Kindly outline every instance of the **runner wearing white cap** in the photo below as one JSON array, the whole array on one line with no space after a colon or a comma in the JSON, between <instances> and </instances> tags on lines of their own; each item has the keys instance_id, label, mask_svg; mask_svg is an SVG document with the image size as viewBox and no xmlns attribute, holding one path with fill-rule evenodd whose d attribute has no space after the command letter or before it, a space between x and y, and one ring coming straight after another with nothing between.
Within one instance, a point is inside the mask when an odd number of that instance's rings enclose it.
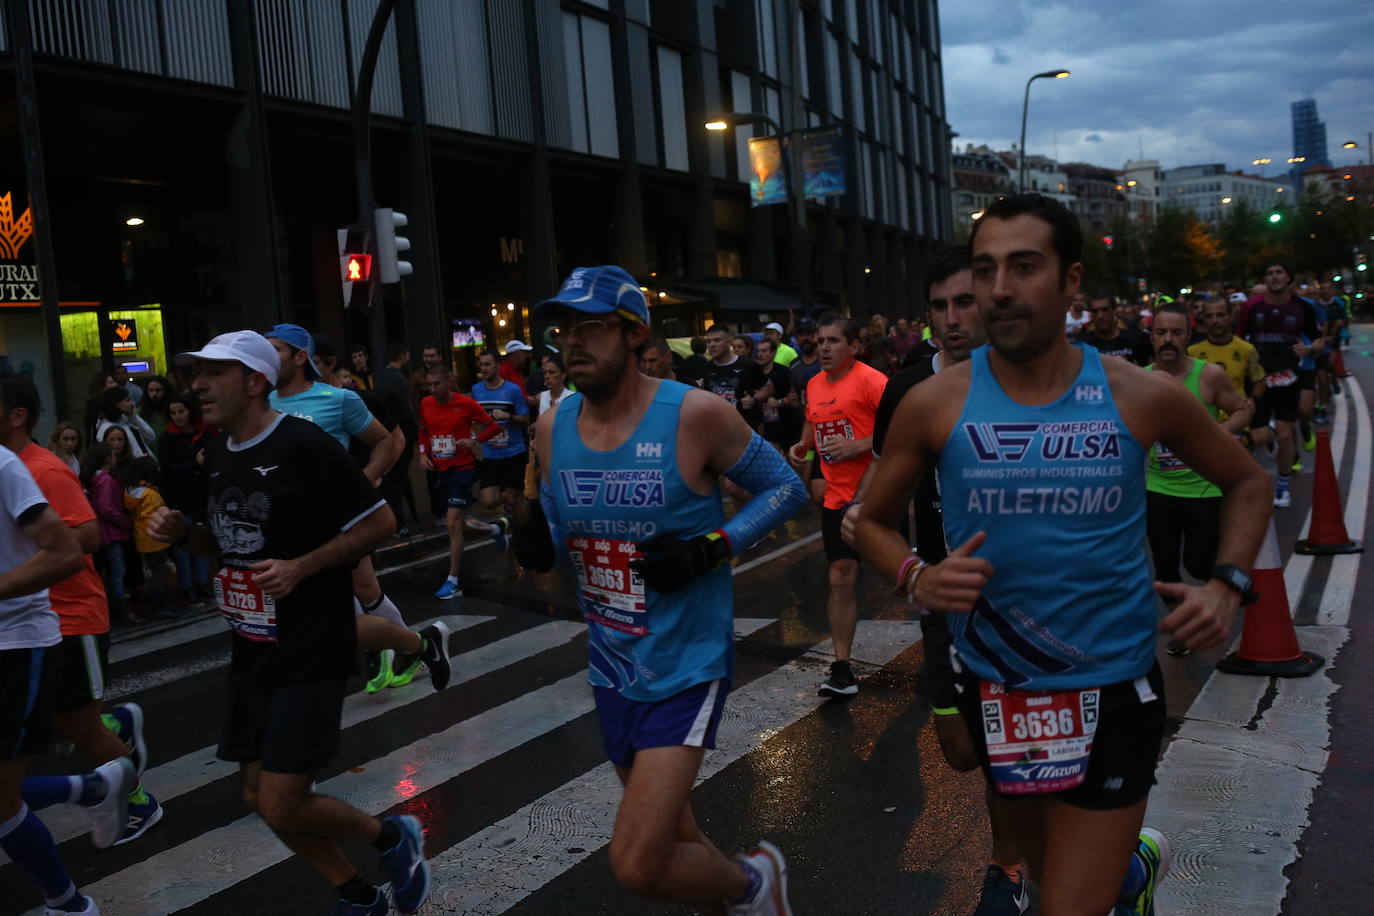
<instances>
[{"instance_id":1,"label":"runner wearing white cap","mask_svg":"<svg viewBox=\"0 0 1374 916\"><path fill-rule=\"evenodd\" d=\"M774 342L776 351L774 358L775 363L787 367L791 365L798 357L797 351L784 341L785 330L779 322L771 322L765 325L763 332L764 338Z\"/></svg>"}]
</instances>

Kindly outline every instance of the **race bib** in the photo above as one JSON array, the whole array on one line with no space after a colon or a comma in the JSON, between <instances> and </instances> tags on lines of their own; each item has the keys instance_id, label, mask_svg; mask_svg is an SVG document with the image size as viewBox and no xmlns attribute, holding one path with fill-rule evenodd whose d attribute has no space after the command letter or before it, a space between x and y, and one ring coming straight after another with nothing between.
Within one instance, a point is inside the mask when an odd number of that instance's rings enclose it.
<instances>
[{"instance_id":1,"label":"race bib","mask_svg":"<svg viewBox=\"0 0 1374 916\"><path fill-rule=\"evenodd\" d=\"M1296 383L1297 377L1294 370L1289 369L1270 374L1265 379L1265 383L1267 387L1287 387Z\"/></svg>"},{"instance_id":2,"label":"race bib","mask_svg":"<svg viewBox=\"0 0 1374 916\"><path fill-rule=\"evenodd\" d=\"M434 458L453 458L456 454L456 442L455 437L447 435L441 436L433 436L431 440L431 450Z\"/></svg>"},{"instance_id":3,"label":"race bib","mask_svg":"<svg viewBox=\"0 0 1374 916\"><path fill-rule=\"evenodd\" d=\"M504 427L499 433L488 440L484 444L489 447L495 449L499 449L507 447L510 441L508 433Z\"/></svg>"},{"instance_id":4,"label":"race bib","mask_svg":"<svg viewBox=\"0 0 1374 916\"><path fill-rule=\"evenodd\" d=\"M274 598L262 591L252 578L252 573L246 570L221 568L214 578L213 590L217 605L229 624L238 635L256 642L278 643L278 630Z\"/></svg>"},{"instance_id":5,"label":"race bib","mask_svg":"<svg viewBox=\"0 0 1374 916\"><path fill-rule=\"evenodd\" d=\"M1000 683L980 682L983 726L993 780L997 791L1006 794L1045 794L1063 791L1080 785L1085 779L1098 719L1100 688L1058 691L1023 691L1008 688Z\"/></svg>"},{"instance_id":6,"label":"race bib","mask_svg":"<svg viewBox=\"0 0 1374 916\"><path fill-rule=\"evenodd\" d=\"M770 406L766 401L763 406L763 417L765 422L772 423L778 422L780 418L779 409L775 406Z\"/></svg>"},{"instance_id":7,"label":"race bib","mask_svg":"<svg viewBox=\"0 0 1374 916\"><path fill-rule=\"evenodd\" d=\"M833 463L833 459L828 456L826 451L823 447L825 441L830 438L839 437L850 439L855 439L853 428L848 419L840 418L815 423L815 440L818 452L826 463Z\"/></svg>"},{"instance_id":8,"label":"race bib","mask_svg":"<svg viewBox=\"0 0 1374 916\"><path fill-rule=\"evenodd\" d=\"M1157 443L1155 447L1159 471L1177 471L1188 470L1186 463L1162 443Z\"/></svg>"},{"instance_id":9,"label":"race bib","mask_svg":"<svg viewBox=\"0 0 1374 916\"><path fill-rule=\"evenodd\" d=\"M644 582L629 565L629 561L641 557L634 542L600 538L574 537L567 540L568 551L576 572L584 611L590 622L639 637L648 633Z\"/></svg>"}]
</instances>

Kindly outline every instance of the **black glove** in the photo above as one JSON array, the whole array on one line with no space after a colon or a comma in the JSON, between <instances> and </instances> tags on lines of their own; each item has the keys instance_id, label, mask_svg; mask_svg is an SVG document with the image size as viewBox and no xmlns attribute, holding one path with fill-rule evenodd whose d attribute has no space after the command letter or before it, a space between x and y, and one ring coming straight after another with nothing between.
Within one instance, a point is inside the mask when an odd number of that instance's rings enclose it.
<instances>
[{"instance_id":1,"label":"black glove","mask_svg":"<svg viewBox=\"0 0 1374 916\"><path fill-rule=\"evenodd\" d=\"M528 520L513 531L510 540L511 547L520 566L537 573L547 572L553 568L556 558L556 550L545 514L539 501L535 500L529 503Z\"/></svg>"},{"instance_id":2,"label":"black glove","mask_svg":"<svg viewBox=\"0 0 1374 916\"><path fill-rule=\"evenodd\" d=\"M729 544L723 537L702 535L685 540L663 535L638 545L643 558L630 561L629 565L649 587L661 593L671 592L686 586L694 579L710 571L721 560L729 556Z\"/></svg>"}]
</instances>

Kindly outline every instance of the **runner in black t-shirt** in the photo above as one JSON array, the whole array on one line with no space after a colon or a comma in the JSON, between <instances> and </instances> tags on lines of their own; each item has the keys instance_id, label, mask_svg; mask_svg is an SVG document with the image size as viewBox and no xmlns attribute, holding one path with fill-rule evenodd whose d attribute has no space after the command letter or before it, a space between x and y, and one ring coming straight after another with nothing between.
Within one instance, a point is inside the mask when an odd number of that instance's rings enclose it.
<instances>
[{"instance_id":1,"label":"runner in black t-shirt","mask_svg":"<svg viewBox=\"0 0 1374 916\"><path fill-rule=\"evenodd\" d=\"M903 431L890 426L900 400L914 387L947 366L967 360L972 350L987 343L987 335L974 297L970 254L967 247L951 247L937 253L926 273L926 294L930 305L929 320L940 350L894 375L885 388L876 413L873 440L874 461L860 489L861 498L889 435L900 436ZM945 759L956 771L965 772L977 768L980 763L965 720L959 711L955 673L950 658L951 635L945 613L929 613L920 619L926 671L936 732ZM989 791L987 798L992 837L991 862L987 868L978 912L1021 912L1029 902L1026 880L1021 875L1021 857L1007 824L1010 802ZM916 553L925 562L934 564L947 556L936 472L932 467L915 491ZM858 511L847 511L843 525L844 536L851 542Z\"/></svg>"},{"instance_id":2,"label":"runner in black t-shirt","mask_svg":"<svg viewBox=\"0 0 1374 916\"><path fill-rule=\"evenodd\" d=\"M1090 321L1080 336L1080 341L1095 348L1104 355L1121 358L1143 367L1150 364L1153 358L1153 352L1148 335L1138 330L1120 327L1115 300L1109 293L1099 292L1089 299L1088 310Z\"/></svg>"},{"instance_id":3,"label":"runner in black t-shirt","mask_svg":"<svg viewBox=\"0 0 1374 916\"><path fill-rule=\"evenodd\" d=\"M776 344L773 340L765 338L756 345L756 360L772 387L771 393L763 400L763 435L765 439L781 448L785 448L795 442L800 432L800 419L796 410L787 405L787 397L791 390L791 374L789 368L775 362Z\"/></svg>"},{"instance_id":4,"label":"runner in black t-shirt","mask_svg":"<svg viewBox=\"0 0 1374 916\"><path fill-rule=\"evenodd\" d=\"M752 359L740 357L731 350L732 335L722 326L716 324L707 333L707 343L711 364L707 367L702 379L702 387L723 398L736 407L750 427L757 429L763 421L762 405L758 403L756 394L767 385L767 379L757 364Z\"/></svg>"},{"instance_id":5,"label":"runner in black t-shirt","mask_svg":"<svg viewBox=\"0 0 1374 916\"><path fill-rule=\"evenodd\" d=\"M313 792L314 777L338 752L346 679L354 672L356 644L350 566L394 530L394 514L343 448L315 424L274 411L267 401L280 367L277 352L265 338L249 330L219 335L199 351L180 357L195 362L194 390L199 394L206 419L226 432L207 448L204 467L209 485L208 526L190 524L181 512L163 507L155 512L148 529L153 538L222 557L224 566L214 578L215 599L233 630L228 705L218 757L239 763L246 800L283 841L325 876L340 894L339 913L373 913L386 906L380 890L362 880L335 843L344 839L374 843L392 882L392 901L399 912L412 913L422 905L430 887L420 822L410 815L377 820L340 800Z\"/></svg>"}]
</instances>

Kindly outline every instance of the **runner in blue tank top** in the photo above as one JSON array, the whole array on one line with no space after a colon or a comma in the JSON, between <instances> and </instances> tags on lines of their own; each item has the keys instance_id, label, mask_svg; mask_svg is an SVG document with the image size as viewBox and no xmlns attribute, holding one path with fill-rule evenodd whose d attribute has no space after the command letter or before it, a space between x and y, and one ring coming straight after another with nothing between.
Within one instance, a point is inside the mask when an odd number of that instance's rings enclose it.
<instances>
[{"instance_id":1,"label":"runner in blue tank top","mask_svg":"<svg viewBox=\"0 0 1374 916\"><path fill-rule=\"evenodd\" d=\"M1022 194L998 200L976 225L972 241L974 289L991 344L911 390L899 405L856 529L863 556L924 609L949 614L961 688L959 703L989 779L998 793L1017 798L1013 830L1040 887L1042 913L1153 913L1153 890L1168 868L1168 847L1161 833L1141 826L1166 719L1156 655L1155 591L1178 603L1158 627L1192 648L1212 647L1229 636L1265 526L1271 495L1266 475L1185 389L1171 380L1067 341L1062 331L1066 309L1082 280L1082 231L1066 206L1037 194ZM1160 441L1224 494L1218 562L1206 584L1151 583L1144 543L1145 453ZM912 488L931 464L938 469L947 539L956 546L945 560L927 566L895 531Z\"/></svg>"},{"instance_id":2,"label":"runner in blue tank top","mask_svg":"<svg viewBox=\"0 0 1374 916\"><path fill-rule=\"evenodd\" d=\"M618 881L639 895L701 905L726 905L733 914L787 914L786 869L780 852L765 841L750 855L727 860L696 828L688 799L705 749L712 747L733 672L732 584L727 557L752 545L806 502L803 485L775 449L750 429L732 405L703 391L639 374L636 352L650 337L648 308L637 281L617 266L575 269L556 297L536 305L535 319L556 319L562 330L568 375L579 391L539 418L536 430L542 511L515 531L512 544L520 564L541 571L552 567L556 551L569 559L576 574L580 602L589 626L590 674L606 750L626 786L610 846L610 860ZM721 507L721 476L755 495L726 523Z\"/></svg>"}]
</instances>

